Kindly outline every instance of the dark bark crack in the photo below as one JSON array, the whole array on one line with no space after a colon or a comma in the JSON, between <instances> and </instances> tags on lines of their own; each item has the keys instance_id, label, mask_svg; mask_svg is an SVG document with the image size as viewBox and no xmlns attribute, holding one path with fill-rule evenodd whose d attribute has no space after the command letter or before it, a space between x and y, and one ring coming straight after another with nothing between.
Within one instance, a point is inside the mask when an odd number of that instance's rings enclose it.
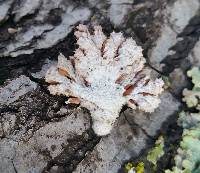
<instances>
[{"instance_id":1,"label":"dark bark crack","mask_svg":"<svg viewBox=\"0 0 200 173\"><path fill-rule=\"evenodd\" d=\"M127 117L123 111L123 114L125 118L125 119L131 128L131 129L133 132L134 134L136 132L136 128L139 128L149 139L154 140L156 139L152 136L150 135L149 135L147 131L138 124L137 123L133 121L129 121Z\"/></svg>"},{"instance_id":2,"label":"dark bark crack","mask_svg":"<svg viewBox=\"0 0 200 173\"><path fill-rule=\"evenodd\" d=\"M62 146L64 147L64 151L59 155L50 161L49 161L47 165L43 170L42 172L45 173L49 172L53 166L58 166L58 170L57 171L58 173L60 172L69 173L73 172L81 161L86 157L86 153L93 150L94 148L99 142L101 138L96 136L93 131L93 130L90 129L88 130L80 136L75 136L72 138L68 140L68 142L67 146Z\"/></svg>"},{"instance_id":3,"label":"dark bark crack","mask_svg":"<svg viewBox=\"0 0 200 173\"><path fill-rule=\"evenodd\" d=\"M190 64L187 59L186 59L191 51L192 50L199 39L200 35L200 13L199 13L191 19L189 23L184 29L178 36L179 38L183 38L179 41L169 49L176 52L172 55L167 55L161 63L164 63L165 65L164 69L163 67L163 72L165 75L169 75L174 69L180 67L185 71L190 68L191 65Z\"/></svg>"}]
</instances>

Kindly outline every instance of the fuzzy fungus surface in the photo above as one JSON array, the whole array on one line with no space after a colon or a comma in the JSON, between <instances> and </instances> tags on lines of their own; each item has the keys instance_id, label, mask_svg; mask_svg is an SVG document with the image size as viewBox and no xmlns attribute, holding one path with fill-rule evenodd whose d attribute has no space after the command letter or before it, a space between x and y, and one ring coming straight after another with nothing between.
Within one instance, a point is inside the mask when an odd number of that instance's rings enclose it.
<instances>
[{"instance_id":1,"label":"fuzzy fungus surface","mask_svg":"<svg viewBox=\"0 0 200 173\"><path fill-rule=\"evenodd\" d=\"M145 59L143 56L141 47L137 45L135 41L131 38L125 38L121 32L117 33L113 31L108 38L102 31L101 26L95 26L92 32L89 32L87 26L80 24L75 32L78 46L73 56L66 58L61 53L58 57L58 63L56 66L52 66L47 72L45 79L49 84L48 88L51 94L58 95L64 95L69 97L67 104L70 103L79 104L83 107L87 108L90 112L93 120L93 128L96 134L101 136L109 134L117 117L123 105L127 105L133 109L138 109L147 112L153 112L155 108L157 108L160 102L159 95L163 90L164 82L160 79L150 80L150 70L145 67Z\"/></svg>"}]
</instances>

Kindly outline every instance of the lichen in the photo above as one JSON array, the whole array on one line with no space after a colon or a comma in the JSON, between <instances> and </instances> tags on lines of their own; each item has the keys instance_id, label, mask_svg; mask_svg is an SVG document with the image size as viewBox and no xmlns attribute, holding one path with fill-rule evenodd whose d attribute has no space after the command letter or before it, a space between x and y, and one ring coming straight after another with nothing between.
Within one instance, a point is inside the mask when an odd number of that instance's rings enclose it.
<instances>
[{"instance_id":1,"label":"lichen","mask_svg":"<svg viewBox=\"0 0 200 173\"><path fill-rule=\"evenodd\" d=\"M161 157L164 155L164 139L161 135L155 143L155 147L151 149L148 153L147 158L147 160L153 164L155 169L156 169L157 165L157 162L160 158Z\"/></svg>"},{"instance_id":2,"label":"lichen","mask_svg":"<svg viewBox=\"0 0 200 173\"><path fill-rule=\"evenodd\" d=\"M62 95L70 97L66 103L70 103L79 104L83 107L87 108L90 112L93 120L93 128L96 134L101 136L109 134L117 117L118 117L122 106L126 104L133 109L138 109L147 112L153 112L155 108L157 108L160 102L158 96L163 90L164 82L160 79L150 80L150 69L145 67L145 59L142 54L142 48L136 44L136 42L131 38L125 38L122 33L112 32L109 37L105 36L100 26L95 26L91 34L85 25L80 24L75 32L78 46L73 56L66 58L61 54L58 57L58 62L57 66L54 66L49 69L46 75L46 80L50 85L48 88L51 94L58 95Z\"/></svg>"},{"instance_id":3,"label":"lichen","mask_svg":"<svg viewBox=\"0 0 200 173\"><path fill-rule=\"evenodd\" d=\"M126 164L125 165L125 172L130 173L144 173L144 163L140 161L140 163L139 161L136 165L136 167L134 167L133 163L129 162Z\"/></svg>"},{"instance_id":4,"label":"lichen","mask_svg":"<svg viewBox=\"0 0 200 173\"><path fill-rule=\"evenodd\" d=\"M143 162L139 162L136 167L136 173L144 173L144 163Z\"/></svg>"},{"instance_id":5,"label":"lichen","mask_svg":"<svg viewBox=\"0 0 200 173\"><path fill-rule=\"evenodd\" d=\"M178 124L183 127L182 141L180 142L180 146L177 151L177 154L174 159L175 161L175 165L172 169L172 171L170 170L166 170L165 173L199 173L200 171L200 112L198 112L200 109L199 103L200 89L200 70L196 67L194 67L187 73L190 78L191 76L194 86L192 90L184 89L183 93L184 97L183 99L187 104L189 108L193 107L195 111L195 113L182 111L179 115Z\"/></svg>"},{"instance_id":6,"label":"lichen","mask_svg":"<svg viewBox=\"0 0 200 173\"><path fill-rule=\"evenodd\" d=\"M192 83L194 84L194 88L193 86L192 90L184 89L183 92L183 102L184 100L189 108L194 107L196 107L199 111L200 109L200 101L199 103L200 95L200 71L198 67L193 67L192 69L187 72L188 77L191 77L192 79Z\"/></svg>"},{"instance_id":7,"label":"lichen","mask_svg":"<svg viewBox=\"0 0 200 173\"><path fill-rule=\"evenodd\" d=\"M125 167L124 167L126 172L128 172L129 173L129 172L134 170L135 169L133 165L133 163L129 162L126 164L125 163Z\"/></svg>"},{"instance_id":8,"label":"lichen","mask_svg":"<svg viewBox=\"0 0 200 173\"><path fill-rule=\"evenodd\" d=\"M181 123L184 128L182 136L182 140L180 144L180 146L177 151L177 154L174 159L175 161L175 165L172 169L172 171L168 170L165 171L165 173L199 173L200 171L200 113L189 113L181 112L179 120L179 125Z\"/></svg>"},{"instance_id":9,"label":"lichen","mask_svg":"<svg viewBox=\"0 0 200 173\"><path fill-rule=\"evenodd\" d=\"M192 83L194 84L194 88L200 88L200 71L198 67L193 67L192 69L187 72L188 77L191 77L192 79Z\"/></svg>"}]
</instances>

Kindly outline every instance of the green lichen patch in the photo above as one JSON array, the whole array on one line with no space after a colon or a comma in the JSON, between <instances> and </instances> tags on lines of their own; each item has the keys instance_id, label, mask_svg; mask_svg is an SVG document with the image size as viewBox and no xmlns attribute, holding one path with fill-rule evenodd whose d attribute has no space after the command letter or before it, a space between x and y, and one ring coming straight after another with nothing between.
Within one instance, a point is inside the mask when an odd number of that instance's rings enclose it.
<instances>
[{"instance_id":1,"label":"green lichen patch","mask_svg":"<svg viewBox=\"0 0 200 173\"><path fill-rule=\"evenodd\" d=\"M198 67L193 67L192 69L187 72L188 77L191 77L192 78L192 82L194 85L193 89L192 90L184 89L183 92L183 101L187 103L188 108L195 107L199 110L200 110L200 102L199 104L200 96L200 71Z\"/></svg>"},{"instance_id":2,"label":"green lichen patch","mask_svg":"<svg viewBox=\"0 0 200 173\"><path fill-rule=\"evenodd\" d=\"M124 169L125 167L125 172L130 173L144 173L144 163L140 161L141 162L138 162L134 167L134 164L130 162L129 162L126 164L125 165Z\"/></svg>"},{"instance_id":3,"label":"green lichen patch","mask_svg":"<svg viewBox=\"0 0 200 173\"><path fill-rule=\"evenodd\" d=\"M198 67L193 67L192 69L187 72L188 77L191 77L192 79L192 83L194 84L194 88L200 88L200 71Z\"/></svg>"},{"instance_id":4,"label":"green lichen patch","mask_svg":"<svg viewBox=\"0 0 200 173\"><path fill-rule=\"evenodd\" d=\"M143 162L139 162L136 167L136 173L144 173L144 163Z\"/></svg>"},{"instance_id":5,"label":"green lichen patch","mask_svg":"<svg viewBox=\"0 0 200 173\"><path fill-rule=\"evenodd\" d=\"M156 142L155 145L155 147L151 150L150 150L147 156L147 160L153 164L156 169L157 165L157 161L164 155L164 139L161 135Z\"/></svg>"},{"instance_id":6,"label":"green lichen patch","mask_svg":"<svg viewBox=\"0 0 200 173\"><path fill-rule=\"evenodd\" d=\"M178 124L183 127L182 141L180 142L180 146L177 151L177 154L174 159L175 161L175 166L171 169L173 170L166 170L165 173L200 173L200 112L198 112L200 109L199 98L200 100L200 72L199 68L195 67L188 71L188 76L192 78L192 81L194 85L193 89L191 90L184 89L183 94L184 96L183 101L185 101L188 107L188 108L193 107L197 113L186 112L182 111L179 115Z\"/></svg>"}]
</instances>

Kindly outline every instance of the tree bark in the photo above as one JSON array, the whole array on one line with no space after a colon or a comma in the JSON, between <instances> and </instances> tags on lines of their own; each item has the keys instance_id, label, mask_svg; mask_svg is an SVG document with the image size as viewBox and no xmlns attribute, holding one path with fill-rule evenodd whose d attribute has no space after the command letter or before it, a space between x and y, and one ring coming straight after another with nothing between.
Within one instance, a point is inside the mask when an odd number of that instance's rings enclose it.
<instances>
[{"instance_id":1,"label":"tree bark","mask_svg":"<svg viewBox=\"0 0 200 173\"><path fill-rule=\"evenodd\" d=\"M121 0L117 1L113 0L104 1L98 0L13 0L0 0L0 129L0 173L21 173L32 172L36 173L47 172L55 173L70 172L78 173L87 172L106 173L123 172L122 167L127 160L137 161L140 157L144 156L159 134L166 134L168 140L175 142L179 141L181 129L176 125L176 114L182 105L181 98L182 89L188 85L185 73L188 68L193 65L200 65L199 51L200 47L199 35L200 19L200 0ZM74 27L79 23L84 23L89 26L100 24L105 32L109 35L113 30L122 31L125 35L133 37L138 44L142 46L144 55L147 61L147 65L154 69L155 76L170 77L171 84L161 96L161 103L158 109L153 113L149 114L133 111L129 109L123 110L110 135L103 137L96 136L92 130L89 112L83 108L72 105L66 107L65 102L67 98L60 96L53 96L48 92L46 83L44 81L44 76L48 68L57 61L58 54L62 53L67 57L73 54L75 47ZM165 157L172 163L173 153ZM169 165L162 163L161 168L166 169ZM174 128L174 132L168 130ZM151 169L147 167L147 172Z\"/></svg>"}]
</instances>

